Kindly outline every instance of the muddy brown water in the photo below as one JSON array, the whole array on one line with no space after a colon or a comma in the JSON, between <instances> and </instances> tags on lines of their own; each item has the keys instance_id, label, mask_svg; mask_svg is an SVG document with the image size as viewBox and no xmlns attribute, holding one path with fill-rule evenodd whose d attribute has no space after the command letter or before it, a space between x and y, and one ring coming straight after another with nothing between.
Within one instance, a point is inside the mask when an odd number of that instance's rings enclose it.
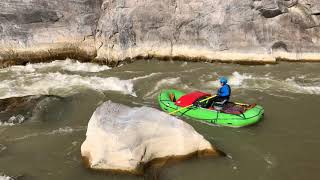
<instances>
[{"instance_id":1,"label":"muddy brown water","mask_svg":"<svg viewBox=\"0 0 320 180\"><path fill-rule=\"evenodd\" d=\"M149 172L144 176L135 176L123 174L98 173L84 168L80 154L80 147L85 138L87 124L96 107L102 102L107 100L131 106L147 106L158 108L156 97L161 90L167 88L174 88L189 92L196 90L211 92L215 91L218 86L216 79L220 76L228 76L233 91L232 100L240 102L261 104L265 109L265 117L261 122L253 126L242 128L234 128L211 126L188 119L184 119L209 141L227 154L227 157L217 158L191 159L167 166L156 172L156 178L163 180L197 180L220 179L226 180L241 179L269 180L300 179L319 180L320 164L320 135L319 131L320 125L319 111L320 99L320 64L310 63L282 63L275 65L251 66L215 63L211 64L203 63L169 62L151 60L137 62L112 69L106 69L90 64L84 64L72 62L52 63L0 70L0 98L6 98L16 96L44 94L57 95L64 98L62 105L43 107L43 112L19 125L0 125L0 172L13 176L24 175L24 179L44 180L75 179L79 180L134 179L152 179L155 175ZM104 80L115 76L118 80L110 82ZM117 83L122 85L116 88L112 86Z\"/></svg>"}]
</instances>

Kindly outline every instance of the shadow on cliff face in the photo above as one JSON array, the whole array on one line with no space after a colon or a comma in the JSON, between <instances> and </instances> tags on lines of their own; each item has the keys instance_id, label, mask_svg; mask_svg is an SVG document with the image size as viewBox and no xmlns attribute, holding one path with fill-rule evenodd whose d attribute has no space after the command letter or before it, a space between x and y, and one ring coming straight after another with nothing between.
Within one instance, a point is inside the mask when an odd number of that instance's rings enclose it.
<instances>
[{"instance_id":1,"label":"shadow on cliff face","mask_svg":"<svg viewBox=\"0 0 320 180\"><path fill-rule=\"evenodd\" d=\"M20 24L38 23L45 22L56 22L62 17L63 17L59 12L43 10L44 9L37 10L33 10L31 9L30 11L26 11L18 14L0 14L0 19L5 19L6 21L15 23Z\"/></svg>"}]
</instances>

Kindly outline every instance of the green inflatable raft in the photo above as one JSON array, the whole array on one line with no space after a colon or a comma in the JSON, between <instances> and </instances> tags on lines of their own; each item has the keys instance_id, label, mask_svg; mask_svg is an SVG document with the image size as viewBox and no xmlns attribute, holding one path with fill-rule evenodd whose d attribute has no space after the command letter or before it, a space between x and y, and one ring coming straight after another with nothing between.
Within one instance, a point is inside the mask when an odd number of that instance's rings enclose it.
<instances>
[{"instance_id":1,"label":"green inflatable raft","mask_svg":"<svg viewBox=\"0 0 320 180\"><path fill-rule=\"evenodd\" d=\"M254 104L250 105L230 102L227 103L222 106L208 106L209 101L207 100L210 95L205 93L199 92L195 92L188 94L183 93L183 92L171 89L172 90L164 90L159 94L158 99L159 104L162 110L177 116L181 116L208 123L217 124L217 125L233 127L242 127L254 124L258 122L262 118L264 114L264 110L262 106Z\"/></svg>"}]
</instances>

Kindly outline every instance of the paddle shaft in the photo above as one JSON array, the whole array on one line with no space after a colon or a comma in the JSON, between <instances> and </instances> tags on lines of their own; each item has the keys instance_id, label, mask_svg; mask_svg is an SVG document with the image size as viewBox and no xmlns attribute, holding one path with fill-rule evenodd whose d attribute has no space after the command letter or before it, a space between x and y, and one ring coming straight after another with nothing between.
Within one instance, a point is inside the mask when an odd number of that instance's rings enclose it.
<instances>
[{"instance_id":1,"label":"paddle shaft","mask_svg":"<svg viewBox=\"0 0 320 180\"><path fill-rule=\"evenodd\" d=\"M187 108L191 107L192 106L194 105L192 104L190 105L189 105L180 109L174 111L168 114L171 114L169 115L175 114L175 113ZM213 98L217 96L217 95L213 96L207 98L200 101L200 103L208 100Z\"/></svg>"},{"instance_id":2,"label":"paddle shaft","mask_svg":"<svg viewBox=\"0 0 320 180\"><path fill-rule=\"evenodd\" d=\"M249 106L249 104L246 104L234 102L234 104L244 106Z\"/></svg>"}]
</instances>

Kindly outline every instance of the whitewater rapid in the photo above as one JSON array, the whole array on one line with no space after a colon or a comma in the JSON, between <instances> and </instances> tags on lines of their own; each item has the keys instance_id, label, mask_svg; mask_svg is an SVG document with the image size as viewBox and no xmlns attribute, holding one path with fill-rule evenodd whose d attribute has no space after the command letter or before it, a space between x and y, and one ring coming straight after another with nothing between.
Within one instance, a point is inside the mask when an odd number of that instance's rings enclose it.
<instances>
[{"instance_id":1,"label":"whitewater rapid","mask_svg":"<svg viewBox=\"0 0 320 180\"><path fill-rule=\"evenodd\" d=\"M304 76L292 76L282 79L276 77L276 74L267 73L263 75L258 75L247 73L240 73L236 71L229 76L227 76L229 80L229 84L235 89L245 89L263 91L278 91L303 94L313 94L320 95L320 82L318 77L309 78L310 82L304 82ZM206 88L213 87L217 88L220 86L218 80L212 80L207 83L203 83L203 87Z\"/></svg>"},{"instance_id":2,"label":"whitewater rapid","mask_svg":"<svg viewBox=\"0 0 320 180\"><path fill-rule=\"evenodd\" d=\"M1 176L0 174L0 180L14 180L14 179L8 176L3 175Z\"/></svg>"},{"instance_id":3,"label":"whitewater rapid","mask_svg":"<svg viewBox=\"0 0 320 180\"><path fill-rule=\"evenodd\" d=\"M318 129L319 123L316 113L320 100L320 64L305 64L282 63L276 65L260 66L245 66L233 64L177 62L149 61L139 61L116 68L89 63L82 63L69 59L61 61L56 61L49 63L31 64L0 69L0 98L4 105L8 101L3 99L28 95L51 95L64 96L58 101L45 101L49 103L40 103L32 116L18 116L23 114L20 110L7 112L3 111L3 118L8 118L18 122L24 121L20 124L7 123L0 124L0 180L7 180L21 174L26 175L26 179L67 179L71 177L75 179L127 179L113 175L99 175L80 169L82 160L78 152L85 136L88 122L94 111L101 103L109 100L130 107L121 118L124 122L134 118L138 120L145 116L153 122L158 120L159 113L151 112L150 108L160 110L157 100L158 93L165 89L175 89L187 92L198 90L214 94L219 87L218 78L224 76L228 77L232 90L232 101L247 103L256 103L262 105L266 110L265 118L256 126L246 128L236 129L213 127L188 119L183 119L192 126L207 139L214 144L220 145L229 157L215 161L190 161L172 168L165 168L160 178L166 178L168 174L185 179L195 179L198 175L193 172L198 172L205 177L214 177L220 179L234 179L238 177L259 177L264 174L265 179L275 175L275 179L283 179L283 172L299 172L300 173L287 174L286 179L297 177L314 179L318 177L316 169L312 168L307 168L305 175L301 175L299 167L295 165L297 160L291 157L298 157L299 162L309 167L317 167L318 161L313 157L319 147ZM133 112L136 108L145 109L141 113ZM285 141L287 149L280 148ZM156 127L150 130L158 132ZM36 162L34 158L43 160ZM115 112L110 114L119 115Z\"/></svg>"},{"instance_id":4,"label":"whitewater rapid","mask_svg":"<svg viewBox=\"0 0 320 180\"><path fill-rule=\"evenodd\" d=\"M81 63L75 60L68 59L64 60L54 61L50 63L28 64L25 66L16 66L0 69L0 99L25 96L30 95L50 95L67 96L79 92L84 89L90 89L101 92L108 91L115 91L126 95L137 96L136 91L141 89L136 85L142 82L146 82L150 88L141 97L148 99L155 98L162 89L175 88L185 91L191 91L196 90L205 91L210 93L215 91L219 86L217 79L221 76L227 76L233 89L246 89L260 91L270 92L270 94L283 94L287 92L305 94L320 94L320 76L304 74L297 74L279 78L277 74L273 72L259 73L241 72L235 71L226 73L213 71L209 73L205 73L199 74L198 78L192 75L204 71L203 67L188 68L192 63L184 63L179 67L183 69L176 72L165 72L157 71L146 74L140 70L133 71L131 70L125 70L121 73L130 75L141 74L130 78L121 78L116 75L112 76L105 76L110 73L111 68L107 66L90 63Z\"/></svg>"},{"instance_id":5,"label":"whitewater rapid","mask_svg":"<svg viewBox=\"0 0 320 180\"><path fill-rule=\"evenodd\" d=\"M106 71L110 69L108 66L102 66L90 63L82 63L68 59L63 61L54 61L50 63L28 64L25 66L14 66L0 70L1 81L0 86L0 99L3 99L13 97L18 97L30 95L53 95L66 96L78 92L82 89L92 89L98 91L116 91L134 96L135 96L132 80L123 80L116 77L107 77L105 78L97 76L96 73Z\"/></svg>"}]
</instances>

